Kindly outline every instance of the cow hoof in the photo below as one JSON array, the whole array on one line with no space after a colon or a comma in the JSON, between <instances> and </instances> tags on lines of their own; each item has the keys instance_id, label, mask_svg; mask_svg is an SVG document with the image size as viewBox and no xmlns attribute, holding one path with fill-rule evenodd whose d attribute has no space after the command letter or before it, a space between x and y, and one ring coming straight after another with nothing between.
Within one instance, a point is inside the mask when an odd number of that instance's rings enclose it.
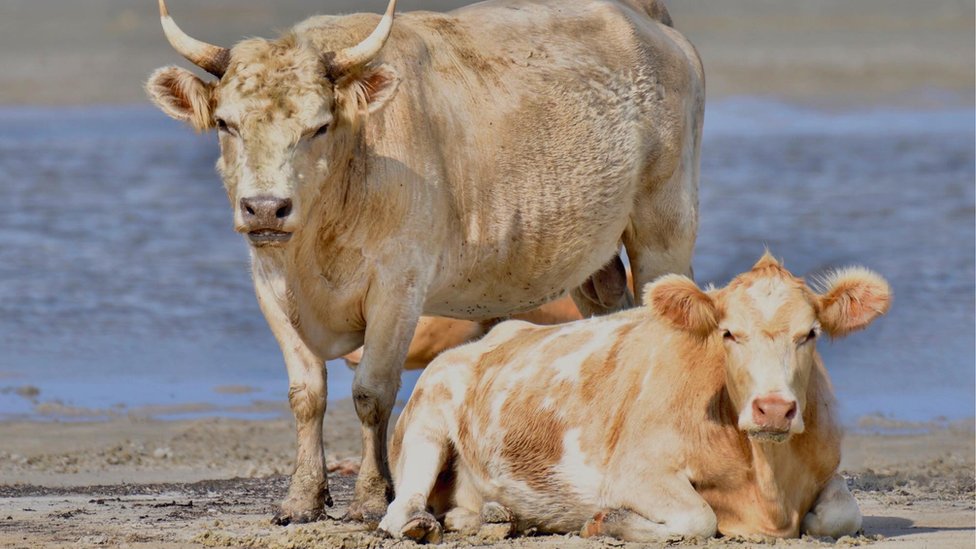
<instances>
[{"instance_id":1,"label":"cow hoof","mask_svg":"<svg viewBox=\"0 0 976 549\"><path fill-rule=\"evenodd\" d=\"M442 536L442 530L440 524L434 516L426 512L419 512L412 516L402 528L401 535L406 538L419 542L434 543L440 543Z\"/></svg>"},{"instance_id":2,"label":"cow hoof","mask_svg":"<svg viewBox=\"0 0 976 549\"><path fill-rule=\"evenodd\" d=\"M514 514L507 508L496 502L487 502L482 506L480 518L483 523L496 524L510 524L515 522Z\"/></svg>"},{"instance_id":3,"label":"cow hoof","mask_svg":"<svg viewBox=\"0 0 976 549\"><path fill-rule=\"evenodd\" d=\"M272 523L278 525L282 526L294 523L296 524L313 522L319 520L324 514L324 506L332 507L333 501L328 490L327 490L316 498L310 501L306 498L299 498L289 497L283 501L279 510L272 519Z\"/></svg>"},{"instance_id":4,"label":"cow hoof","mask_svg":"<svg viewBox=\"0 0 976 549\"><path fill-rule=\"evenodd\" d=\"M601 536L603 535L603 531L604 521L607 514L604 512L599 512L585 523L580 533L580 537L587 538Z\"/></svg>"},{"instance_id":5,"label":"cow hoof","mask_svg":"<svg viewBox=\"0 0 976 549\"><path fill-rule=\"evenodd\" d=\"M289 524L297 524L313 522L318 520L323 516L324 512L320 509L297 512L288 512L283 509L276 513L271 520L274 525L285 526Z\"/></svg>"},{"instance_id":6,"label":"cow hoof","mask_svg":"<svg viewBox=\"0 0 976 549\"><path fill-rule=\"evenodd\" d=\"M362 522L367 524L374 525L378 524L383 517L387 510L388 505L385 499L379 500L368 500L364 502L355 501L351 503L347 511L343 517L344 521Z\"/></svg>"}]
</instances>

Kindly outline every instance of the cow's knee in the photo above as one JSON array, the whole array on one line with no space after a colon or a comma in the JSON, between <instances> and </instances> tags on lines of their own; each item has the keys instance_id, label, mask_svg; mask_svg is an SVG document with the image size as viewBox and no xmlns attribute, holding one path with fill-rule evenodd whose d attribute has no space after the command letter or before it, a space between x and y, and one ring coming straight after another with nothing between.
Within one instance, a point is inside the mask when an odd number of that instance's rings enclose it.
<instances>
[{"instance_id":1,"label":"cow's knee","mask_svg":"<svg viewBox=\"0 0 976 549\"><path fill-rule=\"evenodd\" d=\"M853 535L861 529L862 517L856 501L847 486L846 481L841 475L835 474L822 490L810 512L805 515L801 527L801 532L816 537L831 537L836 538L846 535Z\"/></svg>"},{"instance_id":2,"label":"cow's knee","mask_svg":"<svg viewBox=\"0 0 976 549\"><path fill-rule=\"evenodd\" d=\"M712 509L707 506L698 512L691 512L678 515L667 521L668 528L673 534L687 538L692 538L707 539L715 536L717 532L718 522L717 517Z\"/></svg>"},{"instance_id":3,"label":"cow's knee","mask_svg":"<svg viewBox=\"0 0 976 549\"><path fill-rule=\"evenodd\" d=\"M376 387L358 382L354 382L352 393L355 408L358 416L362 423L367 426L376 425L389 418L395 396L396 388L390 390L386 387Z\"/></svg>"},{"instance_id":4,"label":"cow's knee","mask_svg":"<svg viewBox=\"0 0 976 549\"><path fill-rule=\"evenodd\" d=\"M801 533L817 537L826 537L837 538L847 535L853 535L860 531L862 524L862 516L858 506L852 495L848 492L844 494L836 494L831 498L819 500L813 509L805 515L801 527Z\"/></svg>"},{"instance_id":5,"label":"cow's knee","mask_svg":"<svg viewBox=\"0 0 976 549\"><path fill-rule=\"evenodd\" d=\"M296 419L300 422L306 422L322 417L325 411L326 405L326 394L324 386L318 386L314 384L306 383L291 385L289 389L288 398L291 409Z\"/></svg>"}]
</instances>

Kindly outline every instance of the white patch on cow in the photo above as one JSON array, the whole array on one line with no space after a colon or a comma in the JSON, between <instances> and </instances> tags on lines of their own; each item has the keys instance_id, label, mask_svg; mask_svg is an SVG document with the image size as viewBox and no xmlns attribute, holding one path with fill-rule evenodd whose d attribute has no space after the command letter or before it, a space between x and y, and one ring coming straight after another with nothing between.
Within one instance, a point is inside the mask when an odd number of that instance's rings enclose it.
<instances>
[{"instance_id":1,"label":"white patch on cow","mask_svg":"<svg viewBox=\"0 0 976 549\"><path fill-rule=\"evenodd\" d=\"M580 442L581 429L575 428L567 431L563 438L563 456L556 468L560 476L571 484L578 495L585 500L594 499L598 496L603 480L603 475L600 470L586 463L587 455L582 448Z\"/></svg>"},{"instance_id":2,"label":"white patch on cow","mask_svg":"<svg viewBox=\"0 0 976 549\"><path fill-rule=\"evenodd\" d=\"M789 295L789 289L781 280L773 279L763 279L758 281L748 288L746 292L753 301L753 305L757 308L765 321L770 321L782 305L787 302Z\"/></svg>"},{"instance_id":3,"label":"white patch on cow","mask_svg":"<svg viewBox=\"0 0 976 549\"><path fill-rule=\"evenodd\" d=\"M595 352L606 346L608 340L601 331L598 335L591 332L584 332L577 334L573 334L573 337L588 337L589 341L574 352L564 355L551 362L550 367L556 370L554 381L569 381L574 382L579 379L581 366L586 359Z\"/></svg>"}]
</instances>

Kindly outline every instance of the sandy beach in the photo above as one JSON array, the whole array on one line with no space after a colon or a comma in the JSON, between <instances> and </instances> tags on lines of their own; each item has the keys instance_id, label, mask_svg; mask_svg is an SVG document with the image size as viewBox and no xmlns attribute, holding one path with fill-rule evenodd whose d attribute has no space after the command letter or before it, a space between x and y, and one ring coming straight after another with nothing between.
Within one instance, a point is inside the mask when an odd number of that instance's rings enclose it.
<instances>
[{"instance_id":1,"label":"sandy beach","mask_svg":"<svg viewBox=\"0 0 976 549\"><path fill-rule=\"evenodd\" d=\"M234 347L234 341L254 339L255 329L270 341L247 280L243 248L229 248L220 240L209 249L178 234L182 247L158 247L153 258L193 257L167 265L145 259L144 271L91 306L118 314L99 326L85 308L49 308L64 324L53 324L38 311L4 309L6 317L37 336L37 353L20 331L0 340L0 353L45 359L65 371L86 361L106 360L87 333L73 332L75 325L92 326L118 349L111 372L90 377L140 376L128 367L134 355L147 364L187 362L178 372L180 404L169 406L82 408L61 397L75 390L70 379L40 393L11 368L0 372L0 404L21 416L0 423L0 547L413 547L372 533L369 526L338 521L350 501L360 452L359 421L348 399L330 403L324 431L334 505L326 519L307 525L273 526L269 518L286 491L295 453L294 426L285 401L287 380L275 347L267 369L280 373L280 385L267 384L254 392L235 378L215 380L228 369L201 372L172 349L240 362L254 351ZM699 48L706 68L709 102L762 98L829 111L850 108L962 108L971 117L974 83L974 4L963 0L778 0L670 0L675 23ZM865 239L862 223L931 226L925 217L891 215L931 199L910 182L971 178L972 133L954 141L963 151L942 156L953 137L869 136L849 144L822 128L818 118L806 138L755 135L745 148L733 127L706 144L704 211L696 273L730 270L734 245L754 259L760 237L747 230L732 235L742 212L760 212L754 194L772 205L752 226L764 228L761 243L784 244L778 251L809 269L864 259L846 230ZM145 106L142 82L157 66L186 64L165 42L152 0L5 0L0 8L0 107L14 108ZM972 418L912 423L866 415L848 427L841 467L865 515L863 535L838 540L780 540L779 545L971 548L976 544L976 432ZM147 189L168 189L172 180L181 181L188 196L203 196L201 179L216 190L192 203L214 214L211 221L192 209L203 233L229 234L227 205L213 171L213 151L187 130L176 138L151 126L140 110L118 114L104 134L129 124L147 132L129 146L146 151L142 157L107 137L69 134L52 149L47 133L33 138L54 157L77 154L79 162L62 167L28 147L0 151L0 184L38 174L32 184L50 194L121 179L126 191L105 187L104 196L127 197L132 215L116 236L137 226L166 227L147 205L161 201ZM270 36L312 14L383 10L386 1L242 0L169 0L170 7L184 29L196 37L228 46L244 36ZM883 272L906 254L899 243L922 256L913 261L960 274L961 283L911 264L902 271L931 278L897 287L896 308L911 304L909 318L945 318L948 300L971 312L972 283L966 254L921 255L972 243L952 233L942 241L912 240L905 234L880 230L869 246L892 261L878 264ZM71 269L105 263L102 254L69 255L86 247L54 239L4 257L12 293L29 297L34 288L13 284L33 276L33 258L68 257ZM576 536L537 536L503 540L487 529L475 537L446 536L447 547L637 547L612 540L584 540ZM972 186L945 185L943 210L930 209L930 217L948 225L973 227ZM781 202L768 201L782 187L779 172L841 183ZM401 10L448 9L467 3L459 0L402 0ZM884 349L865 335L861 362L899 355L901 348ZM668 546L754 546L767 540L719 539ZM129 172L105 174L99 170L117 166L103 156L129 157ZM225 322L218 324L195 309L202 295ZM111 241L111 250L142 254L152 234L126 248ZM53 287L67 297L102 273L92 268L87 282ZM947 347L923 338L901 338L910 348ZM939 364L942 348L917 360L919 369ZM965 385L933 369L931 376L953 389ZM955 360L970 341L958 336L947 360ZM47 332L73 335L59 346L45 343ZM851 207L842 217L832 201L816 202L817 192ZM907 183L873 167L888 165L913 180ZM862 386L848 382L837 387L853 400ZM874 382L880 387L907 385L894 375ZM181 305L181 316L167 316L158 303ZM56 128L70 109L56 112L44 126ZM835 190L851 179L862 186L846 195ZM159 291L141 302L131 297L147 286ZM251 309L244 315L225 305L243 299ZM145 341L177 342L152 354ZM52 226L72 216L56 212L42 222ZM3 199L29 213L45 207ZM60 273L69 270L53 260L44 267ZM170 283L184 278L196 294ZM154 381L145 383L145 393L157 396ZM201 389L191 395L180 392L195 382ZM874 203L854 209L862 194ZM219 269L199 258L220 257ZM127 280L110 271L101 280ZM918 395L920 386L894 387ZM38 225L35 217L25 217L24 228ZM827 243L838 251L818 256ZM230 281L223 268L240 273ZM914 401L918 415L929 409ZM964 325L953 316L945 324Z\"/></svg>"},{"instance_id":2,"label":"sandy beach","mask_svg":"<svg viewBox=\"0 0 976 549\"><path fill-rule=\"evenodd\" d=\"M183 421L158 421L136 414L99 423L11 422L0 424L0 547L77 546L181 547L411 547L413 543L395 542L369 531L369 526L338 521L351 498L358 451L358 423L350 400L330 404L325 437L334 505L327 518L315 523L282 527L270 524L274 507L285 493L294 453L293 426L289 419L254 421L209 418ZM972 547L976 540L972 422L919 425L899 424L875 418L863 421L861 429L877 432L912 432L917 434L850 434L845 438L842 470L861 505L865 518L863 535L838 541L840 545ZM497 547L637 547L610 540L584 540L575 536L537 536L498 541L497 533L486 529L474 537L447 536L448 547L484 546L497 540ZM710 540L703 546L754 544L763 540ZM830 540L807 539L778 542L790 545L822 545Z\"/></svg>"}]
</instances>

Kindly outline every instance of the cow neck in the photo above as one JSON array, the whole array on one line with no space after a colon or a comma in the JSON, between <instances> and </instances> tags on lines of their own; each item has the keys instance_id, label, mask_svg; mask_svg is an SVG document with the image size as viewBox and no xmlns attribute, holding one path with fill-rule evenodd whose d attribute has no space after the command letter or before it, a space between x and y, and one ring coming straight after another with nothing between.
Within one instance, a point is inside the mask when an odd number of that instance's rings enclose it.
<instances>
[{"instance_id":1,"label":"cow neck","mask_svg":"<svg viewBox=\"0 0 976 549\"><path fill-rule=\"evenodd\" d=\"M818 361L811 373L804 413L805 432L794 436L785 443L760 442L751 439L737 427L738 415L728 391L725 370L725 356L721 340L708 341L701 367L706 370L698 379L705 390L700 393L711 421L701 422L700 439L724 445L742 460L750 464L749 486L745 487L756 504L761 524L750 524L751 529L757 528L770 535L781 536L797 535L800 521L811 505L819 489L835 471L839 461L839 432L830 413L822 414L825 405L833 406L833 399L826 373Z\"/></svg>"}]
</instances>

